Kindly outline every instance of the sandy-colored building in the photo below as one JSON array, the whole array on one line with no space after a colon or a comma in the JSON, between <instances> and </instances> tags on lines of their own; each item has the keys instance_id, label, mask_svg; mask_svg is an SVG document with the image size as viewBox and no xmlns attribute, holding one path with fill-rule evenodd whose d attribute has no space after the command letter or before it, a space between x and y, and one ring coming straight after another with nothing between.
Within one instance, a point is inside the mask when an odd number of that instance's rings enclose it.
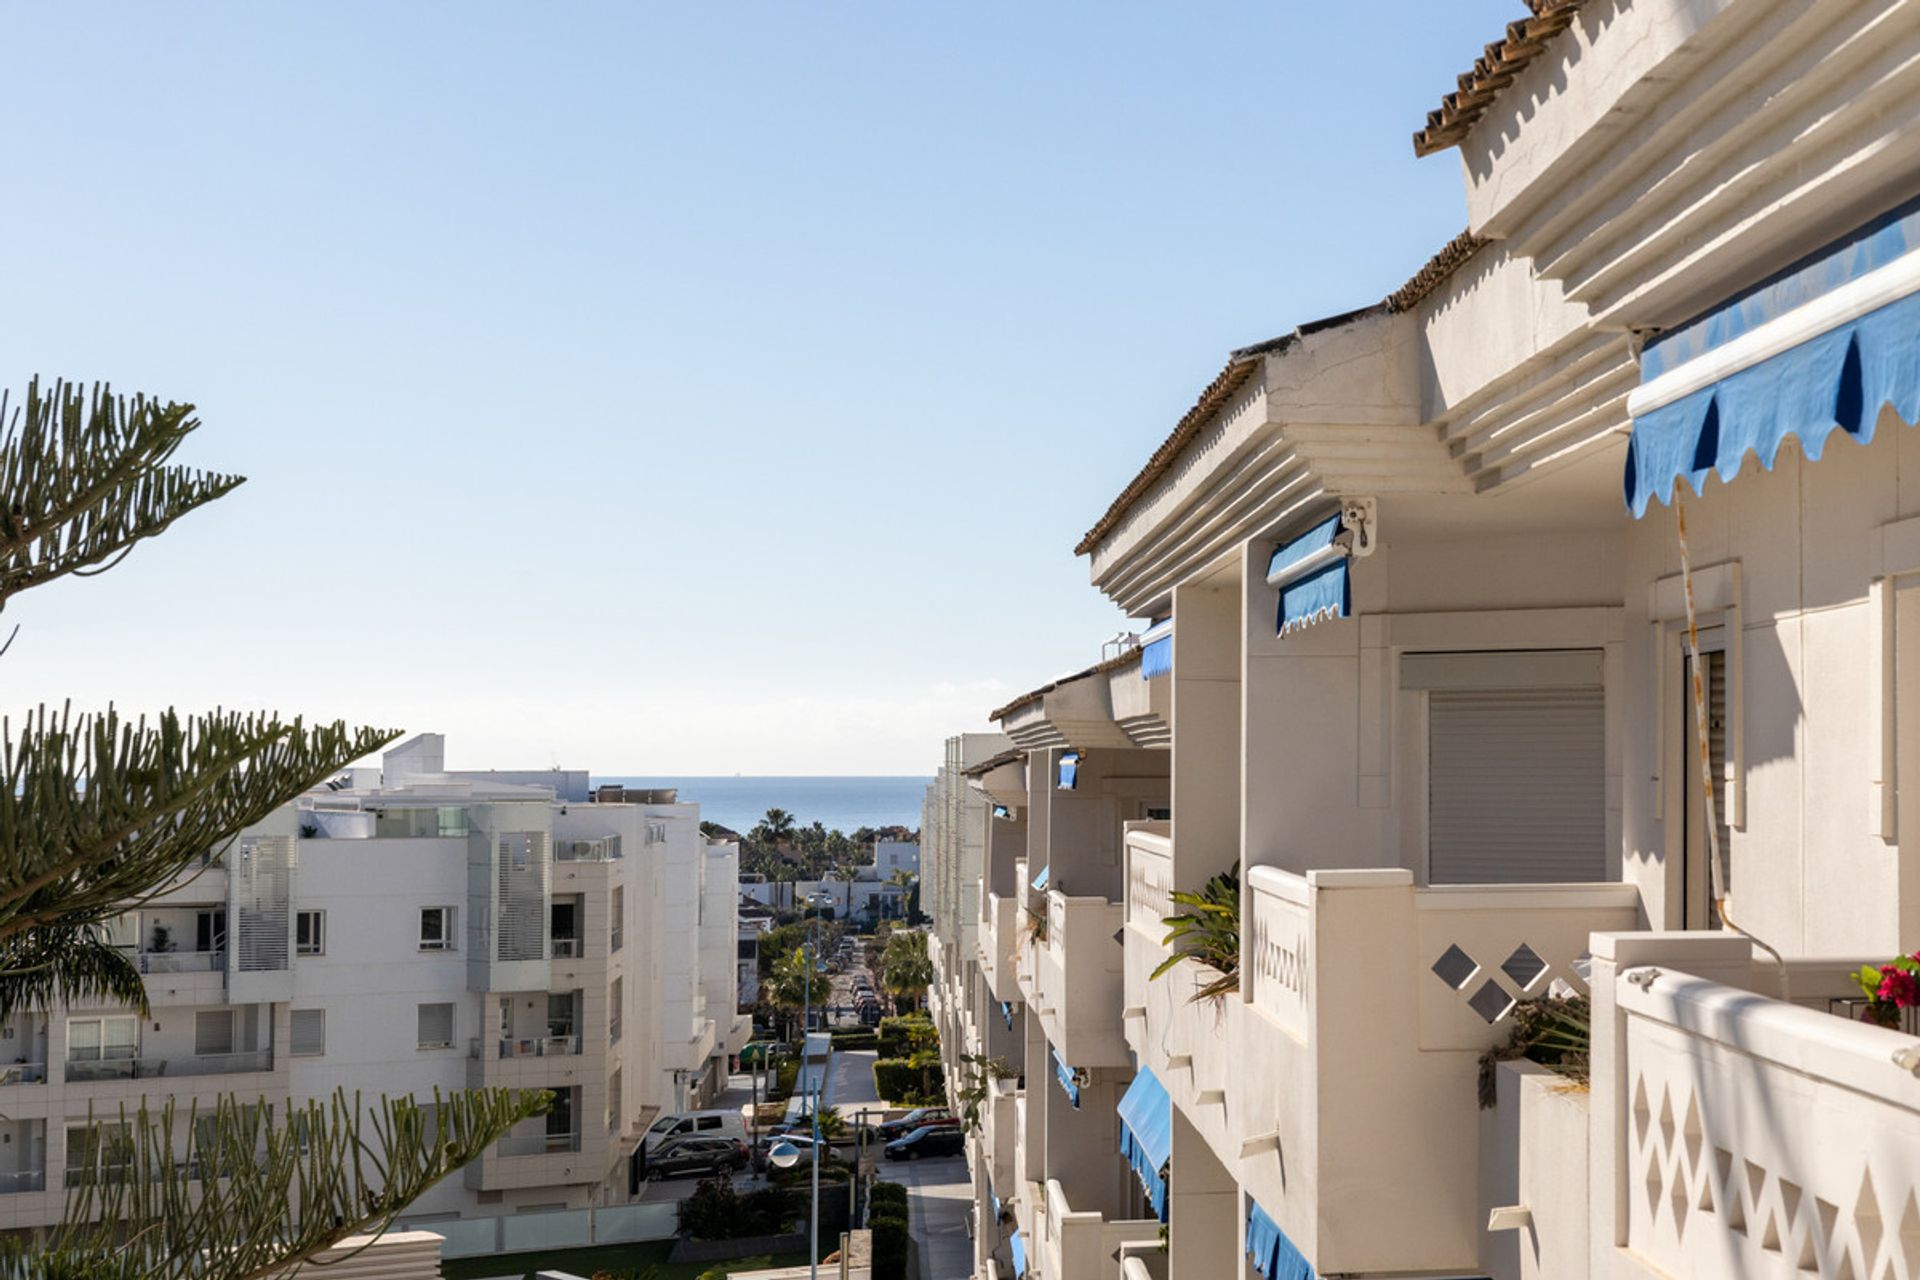
<instances>
[{"instance_id":1,"label":"sandy-colored building","mask_svg":"<svg viewBox=\"0 0 1920 1280\"><path fill-rule=\"evenodd\" d=\"M1920 432L1920 146L1920 4L1716 0L1541 0L1494 45L1416 137L1422 152L1458 149L1472 225L1389 298L1236 352L1080 545L1095 586L1144 624L1140 643L994 712L1009 745L963 769L989 823L976 869L958 842L927 843L926 879L972 875L978 914L942 935L939 1009L957 1046L988 1046L1001 1025L1020 1076L991 1088L974 1154L981 1276L1877 1277L1920 1269L1920 1038L1860 1022L1848 970L1920 948ZM1508 1039L1516 1001L1552 991L1591 997L1591 1087L1571 1090L1528 1063L1500 1064L1488 1109L1476 1100L1480 1055ZM1195 997L1211 972L1187 960L1156 981L1170 896L1226 873L1240 886L1240 974L1218 999ZM1713 919L1709 848L1726 849L1731 918L1786 958L1784 965ZM1704 690L1713 831L1697 766L1691 676ZM1701 656L1688 657L1679 510L1684 509Z\"/></svg>"}]
</instances>

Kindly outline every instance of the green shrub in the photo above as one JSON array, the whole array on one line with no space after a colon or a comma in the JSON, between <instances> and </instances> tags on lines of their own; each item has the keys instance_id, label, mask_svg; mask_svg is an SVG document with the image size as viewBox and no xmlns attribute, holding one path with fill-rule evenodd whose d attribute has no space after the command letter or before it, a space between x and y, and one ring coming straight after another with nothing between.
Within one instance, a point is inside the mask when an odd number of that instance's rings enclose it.
<instances>
[{"instance_id":1,"label":"green shrub","mask_svg":"<svg viewBox=\"0 0 1920 1280\"><path fill-rule=\"evenodd\" d=\"M803 1195L794 1189L777 1185L740 1195L728 1178L713 1178L700 1181L691 1197L681 1202L678 1213L679 1231L696 1239L723 1240L778 1234L787 1230L805 1203Z\"/></svg>"},{"instance_id":2,"label":"green shrub","mask_svg":"<svg viewBox=\"0 0 1920 1280\"><path fill-rule=\"evenodd\" d=\"M878 1214L885 1207L897 1208L899 1217L905 1219L908 1203L908 1190L903 1184L883 1181L876 1181L870 1186L869 1195L870 1212Z\"/></svg>"},{"instance_id":3,"label":"green shrub","mask_svg":"<svg viewBox=\"0 0 1920 1280\"><path fill-rule=\"evenodd\" d=\"M872 1280L905 1280L910 1249L910 1239L906 1223L895 1219L885 1218L871 1223L872 1235Z\"/></svg>"},{"instance_id":4,"label":"green shrub","mask_svg":"<svg viewBox=\"0 0 1920 1280\"><path fill-rule=\"evenodd\" d=\"M938 1036L930 1017L924 1013L882 1018L876 1030L879 1051L883 1057L905 1057L918 1048L938 1048Z\"/></svg>"},{"instance_id":5,"label":"green shrub","mask_svg":"<svg viewBox=\"0 0 1920 1280\"><path fill-rule=\"evenodd\" d=\"M944 1070L936 1058L921 1063L900 1058L881 1058L874 1063L875 1087L882 1097L891 1102L914 1106L939 1105L945 1102Z\"/></svg>"},{"instance_id":6,"label":"green shrub","mask_svg":"<svg viewBox=\"0 0 1920 1280\"><path fill-rule=\"evenodd\" d=\"M869 1050L878 1048L878 1037L872 1030L836 1030L831 1033L831 1045L836 1050Z\"/></svg>"}]
</instances>

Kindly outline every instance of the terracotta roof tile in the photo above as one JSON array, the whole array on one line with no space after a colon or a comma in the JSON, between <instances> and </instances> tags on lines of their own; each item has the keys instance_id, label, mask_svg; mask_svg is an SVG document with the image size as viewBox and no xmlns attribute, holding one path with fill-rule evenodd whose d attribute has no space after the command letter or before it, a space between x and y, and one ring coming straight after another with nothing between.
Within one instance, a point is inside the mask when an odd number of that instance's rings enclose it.
<instances>
[{"instance_id":1,"label":"terracotta roof tile","mask_svg":"<svg viewBox=\"0 0 1920 1280\"><path fill-rule=\"evenodd\" d=\"M1016 747L999 753L970 767L961 770L964 777L981 777L1002 766L1023 761L1026 754L1024 749Z\"/></svg>"},{"instance_id":2,"label":"terracotta roof tile","mask_svg":"<svg viewBox=\"0 0 1920 1280\"><path fill-rule=\"evenodd\" d=\"M991 721L998 721L1015 711L1040 699L1046 694L1064 685L1093 676L1107 673L1140 662L1143 653L1138 646L1112 658L1106 659L1083 670L1059 678L1019 696L1003 706L990 712L987 718Z\"/></svg>"},{"instance_id":3,"label":"terracotta roof tile","mask_svg":"<svg viewBox=\"0 0 1920 1280\"><path fill-rule=\"evenodd\" d=\"M1395 313L1407 311L1431 294L1489 242L1468 229L1461 232L1444 246L1405 283L1385 300L1386 309Z\"/></svg>"},{"instance_id":4,"label":"terracotta roof tile","mask_svg":"<svg viewBox=\"0 0 1920 1280\"><path fill-rule=\"evenodd\" d=\"M1416 155L1425 156L1459 144L1502 90L1544 49L1551 37L1566 29L1587 0L1526 0L1532 16L1509 23L1503 39L1487 45L1471 69L1457 77L1457 91L1444 97L1439 108L1429 113L1425 127L1412 135Z\"/></svg>"}]
</instances>

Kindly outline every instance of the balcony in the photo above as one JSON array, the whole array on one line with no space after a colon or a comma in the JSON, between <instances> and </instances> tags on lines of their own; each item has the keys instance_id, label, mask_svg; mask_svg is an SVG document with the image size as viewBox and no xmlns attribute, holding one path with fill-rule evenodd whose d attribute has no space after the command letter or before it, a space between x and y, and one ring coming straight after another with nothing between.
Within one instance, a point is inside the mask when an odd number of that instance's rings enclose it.
<instances>
[{"instance_id":1,"label":"balcony","mask_svg":"<svg viewBox=\"0 0 1920 1280\"><path fill-rule=\"evenodd\" d=\"M1018 940L1019 910L1014 900L990 893L986 900L985 918L979 937L979 948L982 973L995 998L1005 1002L1020 998L1014 980L1015 957Z\"/></svg>"},{"instance_id":2,"label":"balcony","mask_svg":"<svg viewBox=\"0 0 1920 1280\"><path fill-rule=\"evenodd\" d=\"M1014 1187L1017 1175L1016 1152L1022 1092L1013 1081L989 1078L986 1083L986 1096L979 1104L981 1147L991 1185L997 1189Z\"/></svg>"},{"instance_id":3,"label":"balcony","mask_svg":"<svg viewBox=\"0 0 1920 1280\"><path fill-rule=\"evenodd\" d=\"M37 1084L46 1082L46 1063L13 1063L0 1065L0 1086L26 1084Z\"/></svg>"},{"instance_id":4,"label":"balcony","mask_svg":"<svg viewBox=\"0 0 1920 1280\"><path fill-rule=\"evenodd\" d=\"M19 1170L17 1171L0 1172L0 1195L40 1192L45 1190L45 1175L43 1170Z\"/></svg>"},{"instance_id":5,"label":"balcony","mask_svg":"<svg viewBox=\"0 0 1920 1280\"><path fill-rule=\"evenodd\" d=\"M69 1060L65 1065L65 1079L71 1083L86 1083L114 1080L136 1080L235 1074L269 1071L273 1069L272 1050L257 1050L230 1054L157 1058L112 1058L93 1060Z\"/></svg>"},{"instance_id":6,"label":"balcony","mask_svg":"<svg viewBox=\"0 0 1920 1280\"><path fill-rule=\"evenodd\" d=\"M577 1132L563 1134L537 1134L503 1137L496 1145L497 1154L504 1157L522 1157L579 1152L581 1135Z\"/></svg>"},{"instance_id":7,"label":"balcony","mask_svg":"<svg viewBox=\"0 0 1920 1280\"><path fill-rule=\"evenodd\" d=\"M553 859L557 862L607 862L622 858L621 840L617 834L597 839L585 840L562 840L553 842Z\"/></svg>"},{"instance_id":8,"label":"balcony","mask_svg":"<svg viewBox=\"0 0 1920 1280\"><path fill-rule=\"evenodd\" d=\"M1073 1212L1058 1181L1050 1180L1046 1184L1046 1209L1041 1247L1042 1273L1049 1280L1112 1280L1118 1273L1115 1259L1123 1246L1131 1244L1158 1245L1162 1224L1156 1219L1110 1221L1097 1212Z\"/></svg>"},{"instance_id":9,"label":"balcony","mask_svg":"<svg viewBox=\"0 0 1920 1280\"><path fill-rule=\"evenodd\" d=\"M1481 1123L1475 1084L1480 1053L1506 1040L1514 1002L1554 986L1585 990L1576 967L1592 933L1638 927L1638 891L1624 884L1414 887L1409 873L1399 869L1292 872L1257 866L1247 871L1243 907L1247 914L1240 997L1195 1001L1190 997L1211 971L1187 960L1157 983L1144 981L1144 966L1164 953L1147 944L1137 915L1128 928L1128 985L1145 1003L1142 1055L1220 1160L1320 1273L1479 1270L1485 1212L1479 1201Z\"/></svg>"},{"instance_id":10,"label":"balcony","mask_svg":"<svg viewBox=\"0 0 1920 1280\"><path fill-rule=\"evenodd\" d=\"M1031 1004L1037 996L1038 940L1044 929L1045 896L1030 887L1027 859L1017 859L1014 864L1016 881L1014 898L1012 955L1013 995L1002 999L1016 999Z\"/></svg>"},{"instance_id":11,"label":"balcony","mask_svg":"<svg viewBox=\"0 0 1920 1280\"><path fill-rule=\"evenodd\" d=\"M226 950L206 951L140 951L136 957L139 969L142 975L223 972L226 964Z\"/></svg>"},{"instance_id":12,"label":"balcony","mask_svg":"<svg viewBox=\"0 0 1920 1280\"><path fill-rule=\"evenodd\" d=\"M1124 952L1114 936L1122 926L1124 907L1103 897L1069 897L1056 890L1044 895L1047 922L1044 943L1038 948L1035 1003L1048 1041L1073 1067L1131 1067L1132 1059L1123 1032Z\"/></svg>"},{"instance_id":13,"label":"balcony","mask_svg":"<svg viewBox=\"0 0 1920 1280\"><path fill-rule=\"evenodd\" d=\"M1595 940L1592 1091L1595 1205L1614 1208L1620 1219L1593 1222L1594 1241L1613 1241L1662 1273L1685 1277L1736 1276L1767 1280L1820 1276L1920 1275L1920 1038L1827 1013L1827 998L1851 994L1842 965L1789 961L1791 995L1814 1007L1777 1000L1777 970L1737 936L1640 934Z\"/></svg>"},{"instance_id":14,"label":"balcony","mask_svg":"<svg viewBox=\"0 0 1920 1280\"><path fill-rule=\"evenodd\" d=\"M581 938L556 936L551 938L550 955L551 959L579 959L583 954Z\"/></svg>"},{"instance_id":15,"label":"balcony","mask_svg":"<svg viewBox=\"0 0 1920 1280\"><path fill-rule=\"evenodd\" d=\"M488 1056L491 1044L491 1056L500 1059L508 1059L578 1055L581 1051L581 1041L578 1035L517 1038L501 1038L490 1041L476 1038L470 1042L470 1058L483 1059Z\"/></svg>"}]
</instances>

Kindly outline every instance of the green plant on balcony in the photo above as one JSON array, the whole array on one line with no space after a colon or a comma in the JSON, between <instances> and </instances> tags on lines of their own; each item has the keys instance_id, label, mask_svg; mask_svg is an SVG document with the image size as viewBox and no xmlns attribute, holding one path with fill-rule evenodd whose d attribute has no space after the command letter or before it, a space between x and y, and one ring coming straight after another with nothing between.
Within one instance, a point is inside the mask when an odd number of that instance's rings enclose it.
<instances>
[{"instance_id":1,"label":"green plant on balcony","mask_svg":"<svg viewBox=\"0 0 1920 1280\"><path fill-rule=\"evenodd\" d=\"M1920 951L1910 955L1902 955L1880 966L1864 966L1850 975L1870 1002L1865 1008L1863 1020L1888 1029L1900 1029L1902 1010L1920 1005Z\"/></svg>"},{"instance_id":2,"label":"green plant on balcony","mask_svg":"<svg viewBox=\"0 0 1920 1280\"><path fill-rule=\"evenodd\" d=\"M1025 938L1037 946L1045 946L1048 940L1048 912L1044 904L1038 908L1029 907L1026 911L1026 918L1022 927Z\"/></svg>"},{"instance_id":3,"label":"green plant on balcony","mask_svg":"<svg viewBox=\"0 0 1920 1280\"><path fill-rule=\"evenodd\" d=\"M1588 1086L1591 1049L1590 1003L1585 996L1572 996L1522 1000L1511 1010L1512 1029L1507 1043L1489 1050L1480 1058L1478 1082L1479 1103L1483 1110L1495 1106L1495 1067L1502 1061L1524 1059L1536 1063L1566 1078L1573 1087L1584 1088Z\"/></svg>"},{"instance_id":4,"label":"green plant on balcony","mask_svg":"<svg viewBox=\"0 0 1920 1280\"><path fill-rule=\"evenodd\" d=\"M958 1078L953 1094L959 1108L962 1127L971 1134L980 1130L980 1110L990 1091L991 1082L1015 1078L1018 1074L1003 1056L978 1054L961 1054L959 1060Z\"/></svg>"},{"instance_id":5,"label":"green plant on balcony","mask_svg":"<svg viewBox=\"0 0 1920 1280\"><path fill-rule=\"evenodd\" d=\"M1152 971L1149 979L1158 979L1176 967L1180 960L1192 959L1214 971L1214 976L1203 983L1190 998L1195 1002L1219 999L1239 989L1240 899L1239 865L1237 861L1228 872L1210 877L1198 892L1176 891L1171 895L1173 903L1188 910L1162 918L1169 930L1162 943L1175 950Z\"/></svg>"}]
</instances>

